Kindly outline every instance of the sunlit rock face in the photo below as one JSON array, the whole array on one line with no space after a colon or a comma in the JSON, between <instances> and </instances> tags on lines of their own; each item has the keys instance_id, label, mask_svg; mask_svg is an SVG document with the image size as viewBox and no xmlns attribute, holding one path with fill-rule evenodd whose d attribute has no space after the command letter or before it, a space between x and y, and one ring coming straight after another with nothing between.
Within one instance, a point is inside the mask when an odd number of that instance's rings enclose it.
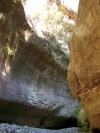
<instances>
[{"instance_id":1,"label":"sunlit rock face","mask_svg":"<svg viewBox=\"0 0 100 133\"><path fill-rule=\"evenodd\" d=\"M100 130L100 38L100 29L99 31L100 23L100 7L99 9L100 4L98 0L94 1L88 0L89 1L83 0L80 1L78 16L77 17L75 31L72 38L71 45L71 56L68 74L68 79L72 94L79 100L87 114L89 119L91 128L93 129L97 128L94 132L96 131L99 132L97 129L99 129Z\"/></svg>"},{"instance_id":2,"label":"sunlit rock face","mask_svg":"<svg viewBox=\"0 0 100 133\"><path fill-rule=\"evenodd\" d=\"M59 128L69 124L66 124L68 118L75 117L75 111L78 105L79 106L78 102L74 99L70 93L68 85L66 78L67 69L65 67L69 61L61 61L65 62L65 66L57 63L52 55L53 46L49 48L49 41L44 38L40 36L40 37L34 32L32 30L27 23L25 17L23 8L20 2L16 1L9 0L9 3L5 0L0 0L0 58L0 122L6 122L19 124L24 125L28 125L38 127L52 128L51 127Z\"/></svg>"},{"instance_id":3,"label":"sunlit rock face","mask_svg":"<svg viewBox=\"0 0 100 133\"><path fill-rule=\"evenodd\" d=\"M79 3L79 0L60 0L62 4L65 4L63 5L71 9L75 12L77 12Z\"/></svg>"},{"instance_id":4,"label":"sunlit rock face","mask_svg":"<svg viewBox=\"0 0 100 133\"><path fill-rule=\"evenodd\" d=\"M39 0L25 0L23 1L22 1L25 13L26 19L32 30L41 38L47 41L48 42L46 46L45 50L50 49L49 53L50 52L54 59L59 65L65 69L67 68L69 59L69 46L70 38L71 38L74 27L75 21L76 13L70 9L64 6L64 2L62 1L55 1L43 0L41 4Z\"/></svg>"}]
</instances>

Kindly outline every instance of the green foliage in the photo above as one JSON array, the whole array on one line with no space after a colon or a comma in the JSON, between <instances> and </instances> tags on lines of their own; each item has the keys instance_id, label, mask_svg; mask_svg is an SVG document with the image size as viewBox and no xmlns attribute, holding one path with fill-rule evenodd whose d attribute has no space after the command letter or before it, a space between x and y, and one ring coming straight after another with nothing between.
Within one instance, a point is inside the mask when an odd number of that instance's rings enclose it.
<instances>
[{"instance_id":1,"label":"green foliage","mask_svg":"<svg viewBox=\"0 0 100 133\"><path fill-rule=\"evenodd\" d=\"M3 49L3 51L9 55L14 55L14 51L8 46L4 46Z\"/></svg>"},{"instance_id":2,"label":"green foliage","mask_svg":"<svg viewBox=\"0 0 100 133\"><path fill-rule=\"evenodd\" d=\"M68 40L70 35L71 35L74 28L74 24L70 21L69 20L65 14L60 10L59 11L58 7L53 3L51 4L46 5L42 12L38 14L39 13L35 13L34 17L35 19L36 21L37 19L36 23L38 23L42 25L43 28L44 26L44 29L43 29L45 33L45 26L48 32L51 36L55 36L57 40L66 42L67 38ZM67 42L69 43L69 39Z\"/></svg>"},{"instance_id":3,"label":"green foliage","mask_svg":"<svg viewBox=\"0 0 100 133\"><path fill-rule=\"evenodd\" d=\"M90 128L88 127L90 126L83 126L78 128L81 130L79 131L83 132L81 131L88 132Z\"/></svg>"},{"instance_id":4,"label":"green foliage","mask_svg":"<svg viewBox=\"0 0 100 133\"><path fill-rule=\"evenodd\" d=\"M77 120L77 124L80 130L80 131L84 131L85 132L89 131L89 123L87 119L87 116L84 110L82 109L84 108L78 108L76 112L75 113Z\"/></svg>"}]
</instances>

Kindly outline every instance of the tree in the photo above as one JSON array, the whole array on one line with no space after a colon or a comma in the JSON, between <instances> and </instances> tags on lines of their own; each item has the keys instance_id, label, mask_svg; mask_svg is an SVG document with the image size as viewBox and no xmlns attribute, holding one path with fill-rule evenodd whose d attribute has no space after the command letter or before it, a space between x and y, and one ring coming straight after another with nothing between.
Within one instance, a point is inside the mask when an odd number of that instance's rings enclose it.
<instances>
[{"instance_id":1,"label":"tree","mask_svg":"<svg viewBox=\"0 0 100 133\"><path fill-rule=\"evenodd\" d=\"M75 31L74 31L70 46L70 50L71 54L69 67L68 74L68 80L69 84L72 94L76 97L83 107L88 116L89 122L90 122L91 132L93 131L94 132L95 131L91 129L99 129L100 131L100 0L80 0L78 13L76 21Z\"/></svg>"}]
</instances>

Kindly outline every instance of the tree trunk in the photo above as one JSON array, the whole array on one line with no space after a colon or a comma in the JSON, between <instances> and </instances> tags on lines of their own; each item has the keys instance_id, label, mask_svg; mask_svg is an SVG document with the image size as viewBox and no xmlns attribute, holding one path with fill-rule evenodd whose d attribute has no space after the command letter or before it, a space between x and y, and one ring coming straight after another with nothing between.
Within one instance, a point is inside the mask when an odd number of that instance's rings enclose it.
<instances>
[{"instance_id":1,"label":"tree trunk","mask_svg":"<svg viewBox=\"0 0 100 133\"><path fill-rule=\"evenodd\" d=\"M96 129L95 128L100 130L100 0L80 0L78 13L76 21L75 31L74 31L70 46L70 49L71 55L68 73L68 80L72 94L79 100L84 109L88 116L90 123L91 128L94 129Z\"/></svg>"}]
</instances>

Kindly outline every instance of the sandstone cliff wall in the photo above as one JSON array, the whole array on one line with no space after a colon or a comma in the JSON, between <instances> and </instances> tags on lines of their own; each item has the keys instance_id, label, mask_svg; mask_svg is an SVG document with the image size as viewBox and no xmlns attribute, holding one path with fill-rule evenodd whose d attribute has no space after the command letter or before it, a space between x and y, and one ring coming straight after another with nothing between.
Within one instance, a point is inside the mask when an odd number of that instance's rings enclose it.
<instances>
[{"instance_id":1,"label":"sandstone cliff wall","mask_svg":"<svg viewBox=\"0 0 100 133\"><path fill-rule=\"evenodd\" d=\"M87 114L90 122L91 128L96 128L100 129L100 29L99 31L100 23L100 1L98 0L87 0L89 1L84 0L80 0L79 8L76 22L75 31L72 38L70 46L71 55L69 69L68 75L68 79L71 91L74 96L79 100Z\"/></svg>"}]
</instances>

